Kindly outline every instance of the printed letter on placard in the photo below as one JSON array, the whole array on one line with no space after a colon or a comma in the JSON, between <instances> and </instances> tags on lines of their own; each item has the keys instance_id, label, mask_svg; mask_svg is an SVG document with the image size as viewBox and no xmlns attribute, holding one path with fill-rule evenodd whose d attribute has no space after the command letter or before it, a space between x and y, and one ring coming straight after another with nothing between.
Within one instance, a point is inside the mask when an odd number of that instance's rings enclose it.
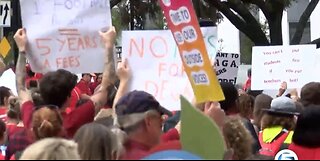
<instances>
[{"instance_id":1,"label":"printed letter on placard","mask_svg":"<svg viewBox=\"0 0 320 161\"><path fill-rule=\"evenodd\" d=\"M168 22L169 27L178 46L186 74L187 73L188 77L193 89L197 102L214 101L219 101L224 100L224 96L219 83L216 75L212 67L205 45L198 21L190 0L181 0L177 1L169 0L160 0L160 4L164 12L164 14Z\"/></svg>"}]
</instances>

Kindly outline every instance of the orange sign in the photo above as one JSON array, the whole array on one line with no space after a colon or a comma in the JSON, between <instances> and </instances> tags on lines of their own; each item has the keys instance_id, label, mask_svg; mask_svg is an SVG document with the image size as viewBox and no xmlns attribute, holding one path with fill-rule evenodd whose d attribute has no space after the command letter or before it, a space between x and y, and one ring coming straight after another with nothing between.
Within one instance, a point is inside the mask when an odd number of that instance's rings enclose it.
<instances>
[{"instance_id":1,"label":"orange sign","mask_svg":"<svg viewBox=\"0 0 320 161\"><path fill-rule=\"evenodd\" d=\"M160 0L160 4L164 12L169 27L178 46L180 53L181 58L186 72L193 89L197 102L216 101L220 101L225 99L221 88L214 70L213 70L205 45L198 21L190 0Z\"/></svg>"}]
</instances>

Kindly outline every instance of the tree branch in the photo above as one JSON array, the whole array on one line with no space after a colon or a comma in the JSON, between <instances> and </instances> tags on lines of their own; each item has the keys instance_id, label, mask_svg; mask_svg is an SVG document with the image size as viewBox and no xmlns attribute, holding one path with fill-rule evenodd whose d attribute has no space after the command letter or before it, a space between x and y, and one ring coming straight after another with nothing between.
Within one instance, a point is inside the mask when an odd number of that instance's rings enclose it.
<instances>
[{"instance_id":1,"label":"tree branch","mask_svg":"<svg viewBox=\"0 0 320 161\"><path fill-rule=\"evenodd\" d=\"M206 0L209 4L215 7L226 16L229 20L230 21L234 24L238 24L236 25L235 26L240 30L244 30L246 26L246 24L240 17L233 13L227 5L223 3L218 0Z\"/></svg>"},{"instance_id":2,"label":"tree branch","mask_svg":"<svg viewBox=\"0 0 320 161\"><path fill-rule=\"evenodd\" d=\"M296 31L292 39L291 40L291 44L293 45L300 44L303 34L304 30L311 15L314 10L319 2L319 0L311 0L307 7L301 16L299 20L298 25L296 29Z\"/></svg>"},{"instance_id":3,"label":"tree branch","mask_svg":"<svg viewBox=\"0 0 320 161\"><path fill-rule=\"evenodd\" d=\"M240 0L244 3L250 3L255 5L259 7L265 16L267 20L268 19L270 18L270 10L264 1L265 0Z\"/></svg>"},{"instance_id":4,"label":"tree branch","mask_svg":"<svg viewBox=\"0 0 320 161\"><path fill-rule=\"evenodd\" d=\"M229 4L220 2L220 0L206 0L209 4L215 7L226 16L231 23L237 28L251 39L255 44L256 45L269 45L269 42L265 35L261 29L260 25L256 25L251 25L251 21L255 21L256 21L256 24L258 24L257 21L252 19L247 15L246 11L242 11L240 10L246 9L249 14L254 18L249 11L245 8L240 8L233 6L234 9L237 13L237 9L244 17L242 19L231 10L229 5L233 5L234 4L230 3ZM249 18L247 21L249 23L246 23L243 19L245 19L246 17Z\"/></svg>"},{"instance_id":5,"label":"tree branch","mask_svg":"<svg viewBox=\"0 0 320 161\"><path fill-rule=\"evenodd\" d=\"M123 0L111 0L110 3L110 7L111 9L122 1Z\"/></svg>"},{"instance_id":6,"label":"tree branch","mask_svg":"<svg viewBox=\"0 0 320 161\"><path fill-rule=\"evenodd\" d=\"M319 38L317 39L316 39L309 43L310 44L316 44L318 49L319 47L320 49L320 38Z\"/></svg>"}]
</instances>

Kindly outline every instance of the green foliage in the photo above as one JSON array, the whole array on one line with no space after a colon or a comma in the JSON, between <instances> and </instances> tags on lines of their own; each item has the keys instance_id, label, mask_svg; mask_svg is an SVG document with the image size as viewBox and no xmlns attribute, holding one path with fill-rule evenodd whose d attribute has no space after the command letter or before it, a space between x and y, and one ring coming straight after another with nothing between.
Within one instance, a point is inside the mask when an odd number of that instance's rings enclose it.
<instances>
[{"instance_id":1,"label":"green foliage","mask_svg":"<svg viewBox=\"0 0 320 161\"><path fill-rule=\"evenodd\" d=\"M145 29L145 26L149 15L149 19L154 20L158 26L162 24L158 22L160 21L164 21L162 19L162 12L157 0L126 0L121 2L114 8L117 8L118 12L113 12L118 15L114 16L121 19L122 20L117 20L115 21L121 21L121 25L120 26L123 28L129 28L130 24L132 21L134 24L133 29L136 30L141 30ZM117 25L119 25L119 22L118 23Z\"/></svg>"}]
</instances>

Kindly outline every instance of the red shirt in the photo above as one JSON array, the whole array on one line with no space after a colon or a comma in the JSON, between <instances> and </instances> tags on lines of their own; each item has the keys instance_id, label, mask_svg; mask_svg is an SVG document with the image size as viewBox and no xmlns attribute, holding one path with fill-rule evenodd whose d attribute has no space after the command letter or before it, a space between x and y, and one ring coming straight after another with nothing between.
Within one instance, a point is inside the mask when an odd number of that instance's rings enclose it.
<instances>
[{"instance_id":1,"label":"red shirt","mask_svg":"<svg viewBox=\"0 0 320 161\"><path fill-rule=\"evenodd\" d=\"M151 154L150 152L151 148L147 146L137 142L130 140L125 144L126 151L125 156L124 154L121 158L121 160L139 160L144 158ZM173 128L166 133L161 136L162 143L160 145L167 143L175 142L179 142L180 136L178 132L175 128Z\"/></svg>"},{"instance_id":2,"label":"red shirt","mask_svg":"<svg viewBox=\"0 0 320 161\"><path fill-rule=\"evenodd\" d=\"M23 126L19 126L16 124L8 124L6 125L7 131L7 132L9 140L10 140L11 137L15 134L20 131L24 128Z\"/></svg>"},{"instance_id":3,"label":"red shirt","mask_svg":"<svg viewBox=\"0 0 320 161\"><path fill-rule=\"evenodd\" d=\"M90 89L92 94L93 94L95 90L98 86L99 85L101 84L98 82L92 82L94 83L90 83Z\"/></svg>"},{"instance_id":4,"label":"red shirt","mask_svg":"<svg viewBox=\"0 0 320 161\"><path fill-rule=\"evenodd\" d=\"M166 133L164 133L161 137L161 139L163 143L167 142L172 141L180 140L180 136L177 130L178 129L173 128L171 129Z\"/></svg>"},{"instance_id":5,"label":"red shirt","mask_svg":"<svg viewBox=\"0 0 320 161\"><path fill-rule=\"evenodd\" d=\"M7 121L7 108L3 106L1 106L0 109L0 119L5 122Z\"/></svg>"},{"instance_id":6,"label":"red shirt","mask_svg":"<svg viewBox=\"0 0 320 161\"><path fill-rule=\"evenodd\" d=\"M291 145L290 143L289 150L292 150L297 156L299 160L320 160L320 148L309 148L297 145L293 143Z\"/></svg>"},{"instance_id":7,"label":"red shirt","mask_svg":"<svg viewBox=\"0 0 320 161\"><path fill-rule=\"evenodd\" d=\"M249 78L248 79L245 84L243 88L244 91L246 91L251 88L251 77Z\"/></svg>"},{"instance_id":8,"label":"red shirt","mask_svg":"<svg viewBox=\"0 0 320 161\"><path fill-rule=\"evenodd\" d=\"M149 150L151 150L151 148L143 144L132 140L128 140L124 146L125 146L125 155L121 156L120 159L121 160L139 160L149 155Z\"/></svg>"},{"instance_id":9,"label":"red shirt","mask_svg":"<svg viewBox=\"0 0 320 161\"><path fill-rule=\"evenodd\" d=\"M90 88L90 84L86 82L82 79L83 80L79 80L81 81L75 86L80 89L81 93L86 94L90 96L92 95L91 89Z\"/></svg>"},{"instance_id":10,"label":"red shirt","mask_svg":"<svg viewBox=\"0 0 320 161\"><path fill-rule=\"evenodd\" d=\"M66 131L68 139L69 138L73 138L74 135L79 128L83 125L94 121L95 112L94 103L90 100L89 100L78 108L68 114L66 112L62 113L61 114L63 118L63 122L64 130ZM34 105L30 100L22 105L22 119L24 124L27 129L31 129L32 117L33 109Z\"/></svg>"},{"instance_id":11,"label":"red shirt","mask_svg":"<svg viewBox=\"0 0 320 161\"><path fill-rule=\"evenodd\" d=\"M1 153L0 155L0 160L5 160L5 155L4 157Z\"/></svg>"},{"instance_id":12,"label":"red shirt","mask_svg":"<svg viewBox=\"0 0 320 161\"><path fill-rule=\"evenodd\" d=\"M71 99L69 107L66 109L66 113L68 114L74 110L78 101L81 99L82 92L81 91L79 88L76 87L72 90L71 95Z\"/></svg>"}]
</instances>

